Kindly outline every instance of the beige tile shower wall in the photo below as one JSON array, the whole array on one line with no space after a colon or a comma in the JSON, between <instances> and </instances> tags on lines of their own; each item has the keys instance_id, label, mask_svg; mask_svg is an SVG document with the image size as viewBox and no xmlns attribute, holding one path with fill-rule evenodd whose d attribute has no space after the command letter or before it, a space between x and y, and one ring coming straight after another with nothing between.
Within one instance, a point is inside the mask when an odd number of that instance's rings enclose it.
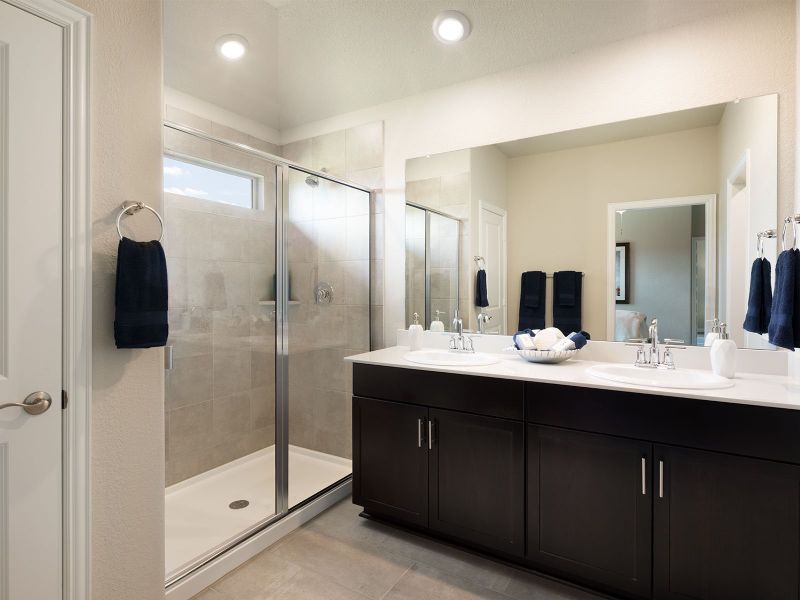
<instances>
[{"instance_id":1,"label":"beige tile shower wall","mask_svg":"<svg viewBox=\"0 0 800 600\"><path fill-rule=\"evenodd\" d=\"M320 179L317 187L308 186L304 173L290 171L288 218L288 252L292 303L289 308L289 440L291 444L347 458L351 457L351 411L352 369L343 357L383 345L383 244L382 215L383 157L383 125L377 122L284 146L281 153L288 159L377 190L375 203L371 210L366 193ZM316 304L314 290L319 282L327 282L333 289L331 304Z\"/></svg>"},{"instance_id":2,"label":"beige tile shower wall","mask_svg":"<svg viewBox=\"0 0 800 600\"><path fill-rule=\"evenodd\" d=\"M199 130L225 140L246 145L261 151L276 155L279 154L279 146L249 134L196 115L182 109L173 106L167 105L165 109L166 120Z\"/></svg>"},{"instance_id":3,"label":"beige tile shower wall","mask_svg":"<svg viewBox=\"0 0 800 600\"><path fill-rule=\"evenodd\" d=\"M176 132L166 133L166 149L262 176L263 210L255 210L172 194L165 194L166 250L170 280L170 343L174 349L174 368L166 373L165 417L166 421L166 482L167 486L275 443L275 319L272 281L275 268L275 168L269 162Z\"/></svg>"},{"instance_id":4,"label":"beige tile shower wall","mask_svg":"<svg viewBox=\"0 0 800 600\"><path fill-rule=\"evenodd\" d=\"M384 265L384 127L382 120L315 137L292 142L281 147L278 154L289 160L334 175L375 190L375 200L370 211L370 224L371 328L371 348L376 349L384 347L383 309ZM354 202L353 197L358 194L350 194L348 202Z\"/></svg>"}]
</instances>

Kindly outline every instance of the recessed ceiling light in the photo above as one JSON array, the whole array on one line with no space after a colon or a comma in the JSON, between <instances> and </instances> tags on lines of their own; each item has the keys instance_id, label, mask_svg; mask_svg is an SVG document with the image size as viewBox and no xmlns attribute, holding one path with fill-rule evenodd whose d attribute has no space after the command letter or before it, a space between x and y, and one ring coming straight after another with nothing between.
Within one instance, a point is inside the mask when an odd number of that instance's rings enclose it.
<instances>
[{"instance_id":1,"label":"recessed ceiling light","mask_svg":"<svg viewBox=\"0 0 800 600\"><path fill-rule=\"evenodd\" d=\"M450 10L441 12L434 20L433 25L433 32L436 38L441 42L448 44L456 43L465 39L469 36L471 29L471 24L465 15L457 11Z\"/></svg>"},{"instance_id":2,"label":"recessed ceiling light","mask_svg":"<svg viewBox=\"0 0 800 600\"><path fill-rule=\"evenodd\" d=\"M243 57L247 50L248 44L247 40L243 36L236 34L228 34L219 38L216 42L215 47L218 54L225 59L231 61L238 60Z\"/></svg>"}]
</instances>

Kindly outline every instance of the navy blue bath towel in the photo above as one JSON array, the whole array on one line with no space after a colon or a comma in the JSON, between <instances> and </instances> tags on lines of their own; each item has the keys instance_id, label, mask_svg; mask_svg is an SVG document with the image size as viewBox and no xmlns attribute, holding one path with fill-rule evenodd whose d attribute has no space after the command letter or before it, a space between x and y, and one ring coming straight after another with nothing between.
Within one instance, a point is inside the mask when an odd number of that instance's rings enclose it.
<instances>
[{"instance_id":1,"label":"navy blue bath towel","mask_svg":"<svg viewBox=\"0 0 800 600\"><path fill-rule=\"evenodd\" d=\"M518 330L533 329L543 329L545 325L545 302L546 276L544 272L540 271L530 271L528 272L523 272L521 278L521 287L519 311L519 321Z\"/></svg>"},{"instance_id":2,"label":"navy blue bath towel","mask_svg":"<svg viewBox=\"0 0 800 600\"><path fill-rule=\"evenodd\" d=\"M776 275L772 306L772 311L768 329L769 342L774 345L795 351L794 330L795 296L797 261L797 253L793 250L785 250L779 256L776 263Z\"/></svg>"},{"instance_id":3,"label":"navy blue bath towel","mask_svg":"<svg viewBox=\"0 0 800 600\"><path fill-rule=\"evenodd\" d=\"M746 317L743 326L744 330L758 334L767 333L771 315L772 301L771 274L771 265L767 259L757 258L753 263L751 270L750 285Z\"/></svg>"},{"instance_id":4,"label":"navy blue bath towel","mask_svg":"<svg viewBox=\"0 0 800 600\"><path fill-rule=\"evenodd\" d=\"M574 271L561 271L553 273L553 326L564 332L578 332L582 329L581 324L582 316L581 312L582 300L582 273Z\"/></svg>"},{"instance_id":5,"label":"navy blue bath towel","mask_svg":"<svg viewBox=\"0 0 800 600\"><path fill-rule=\"evenodd\" d=\"M480 269L477 272L475 294L475 306L480 307L487 307L489 304L487 292L486 270Z\"/></svg>"},{"instance_id":6,"label":"navy blue bath towel","mask_svg":"<svg viewBox=\"0 0 800 600\"><path fill-rule=\"evenodd\" d=\"M168 335L168 286L166 260L163 248L159 241L137 242L124 237L119 243L117 261L114 334L117 348L144 348L165 346Z\"/></svg>"}]
</instances>

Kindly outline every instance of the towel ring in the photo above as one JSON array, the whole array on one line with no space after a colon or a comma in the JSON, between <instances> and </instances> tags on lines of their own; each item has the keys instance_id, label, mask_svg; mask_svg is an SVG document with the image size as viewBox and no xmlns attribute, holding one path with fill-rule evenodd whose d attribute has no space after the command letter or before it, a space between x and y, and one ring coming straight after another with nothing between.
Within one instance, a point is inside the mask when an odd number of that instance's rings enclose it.
<instances>
[{"instance_id":1,"label":"towel ring","mask_svg":"<svg viewBox=\"0 0 800 600\"><path fill-rule=\"evenodd\" d=\"M153 213L158 220L161 230L158 240L160 243L163 239L164 231L164 223L160 214L154 209L152 207L141 202L127 202L122 204L122 209L118 215L116 222L116 227L120 240L124 238L120 228L121 220L124 215L133 215L142 210L147 210Z\"/></svg>"}]
</instances>

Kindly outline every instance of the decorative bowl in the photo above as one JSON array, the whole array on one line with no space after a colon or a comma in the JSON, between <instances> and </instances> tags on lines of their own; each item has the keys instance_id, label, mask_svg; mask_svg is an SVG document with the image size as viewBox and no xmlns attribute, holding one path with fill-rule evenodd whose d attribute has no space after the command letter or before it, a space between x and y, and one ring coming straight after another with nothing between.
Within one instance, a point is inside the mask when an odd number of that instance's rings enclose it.
<instances>
[{"instance_id":1,"label":"decorative bowl","mask_svg":"<svg viewBox=\"0 0 800 600\"><path fill-rule=\"evenodd\" d=\"M548 350L516 350L517 355L526 360L533 363L552 364L560 363L570 359L578 353L577 349L571 350L556 351Z\"/></svg>"}]
</instances>

